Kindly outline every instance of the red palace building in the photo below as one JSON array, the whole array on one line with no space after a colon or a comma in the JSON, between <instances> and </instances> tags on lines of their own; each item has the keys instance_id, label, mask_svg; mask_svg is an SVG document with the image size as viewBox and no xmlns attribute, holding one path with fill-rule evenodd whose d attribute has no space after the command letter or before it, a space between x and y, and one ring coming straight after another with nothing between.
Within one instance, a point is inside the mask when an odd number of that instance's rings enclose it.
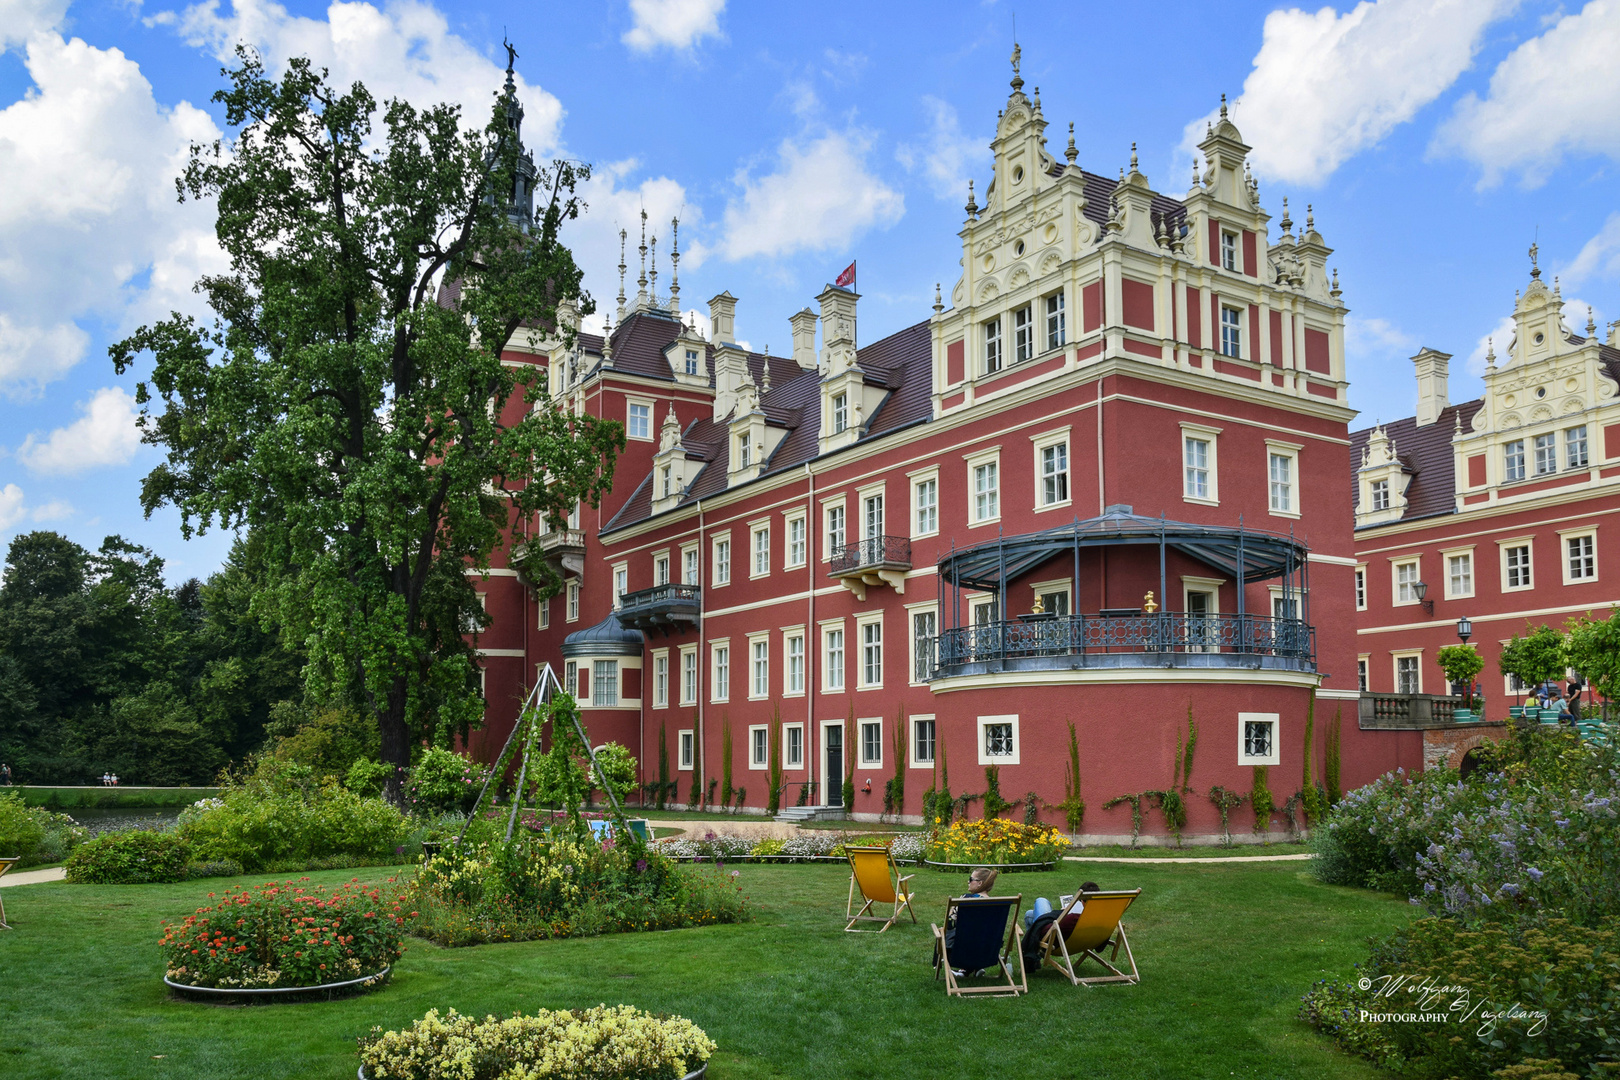
<instances>
[{"instance_id":1,"label":"red palace building","mask_svg":"<svg viewBox=\"0 0 1620 1080\"><path fill-rule=\"evenodd\" d=\"M842 805L844 773L854 771L854 815L876 816L897 766L905 777L903 812L915 821L937 766L948 765L955 792L983 790L990 764L1007 799L1063 800L1070 721L1077 727L1088 838L1128 836L1132 811L1109 798L1169 787L1190 714L1198 728L1187 833L1220 832L1212 785L1248 792L1260 764L1279 805L1302 785L1308 716L1314 716L1313 773L1322 776L1332 719L1339 715L1343 788L1423 761L1421 730L1359 725L1357 568L1369 558L1346 476L1351 450L1341 294L1310 216L1297 236L1285 209L1275 241L1245 161L1248 148L1224 112L1200 146L1205 167L1181 197L1157 193L1132 160L1116 179L1080 169L1072 137L1060 161L1048 152L1039 94L1027 97L1017 71L993 141L994 170L979 206L971 189L961 230L963 275L918 323L869 344L858 337L858 294L831 285L791 319L792 352L762 356L737 344L733 295L712 298L708 336L680 319L678 276L664 298L645 270L602 338L582 333L571 350L534 337L506 359L544 367L559 406L624 421L629 442L604 503L565 522L527 522L511 556L480 584L492 623L479 636L489 714L471 749L492 758L542 664L551 663L580 701L592 740L626 744L655 780L661 740L683 805L721 776L729 730L734 781L752 810L766 806L770 740L780 738L784 804ZM538 602L517 568L541 557L565 574L564 593Z\"/></svg>"},{"instance_id":2,"label":"red palace building","mask_svg":"<svg viewBox=\"0 0 1620 1080\"><path fill-rule=\"evenodd\" d=\"M1513 307L1514 332L1501 358L1488 351L1482 399L1452 405L1447 390L1449 354L1425 348L1414 357L1418 390L1416 416L1354 433L1355 591L1361 723L1425 728L1425 759L1455 762L1482 738L1498 735L1509 705L1523 701L1525 688L1498 673L1501 645L1539 624L1561 628L1571 616L1606 617L1620 596L1613 585L1620 566L1620 322L1600 341L1589 310L1583 337L1564 323L1561 292L1543 282L1532 247L1530 280ZM1449 725L1450 691L1435 658L1438 649L1457 642L1459 620L1464 620L1486 664L1479 678L1489 725Z\"/></svg>"}]
</instances>

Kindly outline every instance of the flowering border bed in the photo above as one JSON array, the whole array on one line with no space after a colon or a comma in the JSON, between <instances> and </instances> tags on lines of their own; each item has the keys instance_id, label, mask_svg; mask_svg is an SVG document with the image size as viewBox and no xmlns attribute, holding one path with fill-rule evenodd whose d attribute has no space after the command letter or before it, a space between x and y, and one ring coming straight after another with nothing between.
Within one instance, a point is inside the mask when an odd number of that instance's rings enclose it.
<instances>
[{"instance_id":1,"label":"flowering border bed","mask_svg":"<svg viewBox=\"0 0 1620 1080\"><path fill-rule=\"evenodd\" d=\"M757 838L709 833L701 838L673 838L655 841L656 850L677 861L727 861L763 863L844 862L843 847L879 844L889 847L898 863L915 863L920 861L924 850L924 837L920 834L898 834L884 841L874 837L868 840L846 834L828 833L809 833L783 840L776 838Z\"/></svg>"},{"instance_id":2,"label":"flowering border bed","mask_svg":"<svg viewBox=\"0 0 1620 1080\"><path fill-rule=\"evenodd\" d=\"M176 982L165 976L163 982L179 995L199 1000L268 1001L284 1001L306 995L326 1000L355 996L381 987L391 976L392 967L388 966L373 974L350 980L300 987L229 988L194 986Z\"/></svg>"},{"instance_id":3,"label":"flowering border bed","mask_svg":"<svg viewBox=\"0 0 1620 1080\"><path fill-rule=\"evenodd\" d=\"M1026 863L996 863L992 862L972 863L937 862L924 859L919 861L920 865L943 872L969 872L979 867L986 867L1000 872L1049 871L1056 867L1058 861Z\"/></svg>"}]
</instances>

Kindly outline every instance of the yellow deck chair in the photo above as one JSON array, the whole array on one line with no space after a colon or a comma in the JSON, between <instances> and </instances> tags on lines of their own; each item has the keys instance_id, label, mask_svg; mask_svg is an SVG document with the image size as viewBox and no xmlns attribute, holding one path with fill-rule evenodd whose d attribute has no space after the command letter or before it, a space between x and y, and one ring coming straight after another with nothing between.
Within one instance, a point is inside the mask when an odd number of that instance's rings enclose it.
<instances>
[{"instance_id":1,"label":"yellow deck chair","mask_svg":"<svg viewBox=\"0 0 1620 1080\"><path fill-rule=\"evenodd\" d=\"M914 924L917 920L912 908L912 895L908 884L914 875L901 875L889 849L881 846L846 846L845 851L852 870L846 914L849 921L845 928L846 932L858 932L855 925L863 920L883 923L876 932L883 932L895 923L902 912L910 913ZM889 914L868 914L876 904L893 905ZM853 907L858 888L864 903L858 911Z\"/></svg>"},{"instance_id":2,"label":"yellow deck chair","mask_svg":"<svg viewBox=\"0 0 1620 1080\"><path fill-rule=\"evenodd\" d=\"M20 856L0 858L0 878L20 860ZM0 928L12 929L6 921L3 901L0 901Z\"/></svg>"},{"instance_id":3,"label":"yellow deck chair","mask_svg":"<svg viewBox=\"0 0 1620 1080\"><path fill-rule=\"evenodd\" d=\"M1058 968L1075 985L1120 982L1136 985L1140 978L1121 919L1125 911L1140 894L1141 889L1079 893L1048 928L1041 946L1042 961ZM1085 977L1076 975L1075 967L1089 959L1095 960L1110 974ZM1123 948L1128 972L1115 965ZM1077 914L1072 912L1077 904L1082 908ZM1106 960L1102 953L1112 947Z\"/></svg>"}]
</instances>

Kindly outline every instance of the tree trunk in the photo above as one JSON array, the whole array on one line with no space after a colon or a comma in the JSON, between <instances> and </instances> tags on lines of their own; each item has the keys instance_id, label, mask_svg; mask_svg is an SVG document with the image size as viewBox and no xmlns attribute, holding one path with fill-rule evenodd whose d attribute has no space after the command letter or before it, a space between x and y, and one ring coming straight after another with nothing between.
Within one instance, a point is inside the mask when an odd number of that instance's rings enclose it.
<instances>
[{"instance_id":1,"label":"tree trunk","mask_svg":"<svg viewBox=\"0 0 1620 1080\"><path fill-rule=\"evenodd\" d=\"M406 716L408 689L406 681L398 678L389 691L385 711L378 718L381 738L380 757L382 762L395 767L385 782L383 793L388 802L405 811L404 777L410 765L410 742Z\"/></svg>"}]
</instances>

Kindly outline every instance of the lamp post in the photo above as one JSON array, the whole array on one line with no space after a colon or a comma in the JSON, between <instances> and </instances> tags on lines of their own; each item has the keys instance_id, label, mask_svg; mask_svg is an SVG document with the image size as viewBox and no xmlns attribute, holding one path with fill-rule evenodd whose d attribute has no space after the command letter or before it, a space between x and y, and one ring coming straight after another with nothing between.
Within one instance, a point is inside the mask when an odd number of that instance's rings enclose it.
<instances>
[{"instance_id":1,"label":"lamp post","mask_svg":"<svg viewBox=\"0 0 1620 1080\"><path fill-rule=\"evenodd\" d=\"M1457 634L1461 642L1465 644L1468 642L1472 634L1472 627L1471 622L1466 616L1459 618L1457 625Z\"/></svg>"},{"instance_id":2,"label":"lamp post","mask_svg":"<svg viewBox=\"0 0 1620 1080\"><path fill-rule=\"evenodd\" d=\"M1417 597L1422 604L1426 614L1432 615L1434 608L1434 602L1426 599L1427 585L1424 581L1420 581L1414 585L1414 591Z\"/></svg>"}]
</instances>

